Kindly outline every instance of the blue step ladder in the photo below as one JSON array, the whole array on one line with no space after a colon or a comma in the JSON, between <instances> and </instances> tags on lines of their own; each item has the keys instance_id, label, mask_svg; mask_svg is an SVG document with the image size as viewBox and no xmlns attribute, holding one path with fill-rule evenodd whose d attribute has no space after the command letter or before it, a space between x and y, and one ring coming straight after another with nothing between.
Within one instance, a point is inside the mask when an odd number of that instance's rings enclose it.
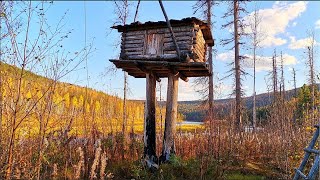
<instances>
[{"instance_id":1,"label":"blue step ladder","mask_svg":"<svg viewBox=\"0 0 320 180\"><path fill-rule=\"evenodd\" d=\"M310 142L308 147L304 149L305 153L304 157L299 167L300 168L295 169L295 175L293 179L294 180L298 180L302 178L302 179L309 180L313 180L315 179L317 174L319 171L319 161L320 161L319 157L319 153L320 151L315 149L314 148L315 145L319 136L319 125L315 125L316 129L316 130ZM312 153L316 154L314 162L308 174L308 175L303 174L303 171L306 165L311 154Z\"/></svg>"}]
</instances>

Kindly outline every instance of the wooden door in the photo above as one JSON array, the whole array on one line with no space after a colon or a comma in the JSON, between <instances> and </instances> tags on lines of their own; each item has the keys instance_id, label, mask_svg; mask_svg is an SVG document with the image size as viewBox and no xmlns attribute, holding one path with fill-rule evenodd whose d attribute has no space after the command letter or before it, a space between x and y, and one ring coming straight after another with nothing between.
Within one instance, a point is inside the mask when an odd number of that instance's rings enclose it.
<instances>
[{"instance_id":1,"label":"wooden door","mask_svg":"<svg viewBox=\"0 0 320 180\"><path fill-rule=\"evenodd\" d=\"M147 35L147 39L145 55L158 56L163 54L163 52L162 51L164 34L156 34L152 33Z\"/></svg>"}]
</instances>

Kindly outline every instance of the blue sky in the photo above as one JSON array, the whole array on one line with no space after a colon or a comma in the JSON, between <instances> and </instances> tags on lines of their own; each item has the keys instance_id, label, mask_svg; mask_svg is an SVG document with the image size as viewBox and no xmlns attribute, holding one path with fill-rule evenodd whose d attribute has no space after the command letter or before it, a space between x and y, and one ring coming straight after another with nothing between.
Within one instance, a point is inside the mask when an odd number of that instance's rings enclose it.
<instances>
[{"instance_id":1,"label":"blue sky","mask_svg":"<svg viewBox=\"0 0 320 180\"><path fill-rule=\"evenodd\" d=\"M262 43L258 53L260 59L257 63L257 94L267 92L267 88L265 80L271 67L270 61L275 48L278 53L282 50L285 58L285 69L286 89L293 88L292 75L292 70L293 66L297 71L297 85L300 86L307 82L306 75L304 48L308 40L306 31L309 29L314 30L316 34L316 42L320 42L320 15L319 11L320 7L320 2L277 2L267 1L265 2L249 2L246 6L248 12L247 16L254 11L255 3L258 8L262 19L261 26L266 37ZM64 43L64 47L69 50L77 50L84 46L85 40L85 15L84 6L86 9L86 20L87 42L93 42L94 52L88 57L89 87L96 89L101 90L110 94L116 94L122 97L123 81L123 73L120 69L114 75L106 73L108 68L113 65L107 60L115 58L119 55L119 47L114 46L119 40L119 32L110 29L114 22L116 17L114 11L114 2L107 1L89 2L74 2L59 1L54 2L47 14L48 22L54 25L66 11L67 13L65 21L65 30L74 29L68 39ZM221 3L214 8L214 19L216 22L213 32L216 44L214 48L217 49L217 54L214 58L214 64L215 80L217 86L215 98L224 98L228 97L232 90L232 78L221 80L229 69L228 65L232 60L232 52L229 51L230 47L224 47L220 45L220 39L230 36L230 29L221 29L221 25L227 21L221 17L227 8L227 3ZM191 1L181 2L165 1L164 5L170 19L180 19L191 16L202 17L200 13L193 15L193 11L192 7L196 1ZM157 1L141 1L138 17L139 22L164 20L163 14ZM129 99L145 99L145 79L136 79L129 76L129 84L130 88ZM191 79L188 83L180 82L179 91L179 100L196 100L200 98L200 95L196 93ZM80 69L68 75L63 81L85 86L87 83L85 65L83 62ZM252 70L248 59L244 68L250 74L244 78L243 85L247 97L252 94L253 79L252 78ZM127 23L132 23L136 4L135 0L129 2L132 4L131 13ZM252 55L251 50L246 50L247 47L242 49L240 53L248 56ZM166 79L162 79L162 92L165 94ZM319 70L319 51L316 57L316 69Z\"/></svg>"}]
</instances>

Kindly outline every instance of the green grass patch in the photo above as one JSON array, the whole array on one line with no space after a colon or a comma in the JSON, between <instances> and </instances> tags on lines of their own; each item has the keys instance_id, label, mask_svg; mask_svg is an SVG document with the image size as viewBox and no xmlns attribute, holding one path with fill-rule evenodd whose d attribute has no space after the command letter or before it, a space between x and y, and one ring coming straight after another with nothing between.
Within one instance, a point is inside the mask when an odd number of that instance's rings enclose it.
<instances>
[{"instance_id":1,"label":"green grass patch","mask_svg":"<svg viewBox=\"0 0 320 180\"><path fill-rule=\"evenodd\" d=\"M229 180L265 180L267 179L263 176L255 175L246 175L239 172L234 172L236 173L226 174L226 179Z\"/></svg>"}]
</instances>

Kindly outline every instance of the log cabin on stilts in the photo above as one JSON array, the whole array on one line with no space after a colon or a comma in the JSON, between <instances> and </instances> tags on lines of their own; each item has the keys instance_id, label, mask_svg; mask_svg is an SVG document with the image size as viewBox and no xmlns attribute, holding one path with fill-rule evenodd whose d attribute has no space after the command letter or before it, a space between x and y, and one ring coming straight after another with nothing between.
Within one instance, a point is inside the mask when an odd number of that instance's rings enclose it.
<instances>
[{"instance_id":1,"label":"log cabin on stilts","mask_svg":"<svg viewBox=\"0 0 320 180\"><path fill-rule=\"evenodd\" d=\"M146 96L145 111L144 134L144 157L146 164L150 167L157 167L158 159L156 153L156 123L155 119L156 95L156 81L160 81L160 78L168 78L166 108L165 127L162 153L159 159L162 163L169 160L170 155L175 153L174 139L175 135L175 128L177 116L178 84L179 77L184 81L188 81L188 77L210 76L209 66L206 62L206 55L207 47L215 45L212 36L210 26L206 23L198 19L193 17L180 20L168 20L166 16L167 21L149 22L142 23L137 22L126 25L120 25L111 27L122 33L121 52L119 59L110 60L116 67L121 69L136 78L146 78Z\"/></svg>"}]
</instances>

